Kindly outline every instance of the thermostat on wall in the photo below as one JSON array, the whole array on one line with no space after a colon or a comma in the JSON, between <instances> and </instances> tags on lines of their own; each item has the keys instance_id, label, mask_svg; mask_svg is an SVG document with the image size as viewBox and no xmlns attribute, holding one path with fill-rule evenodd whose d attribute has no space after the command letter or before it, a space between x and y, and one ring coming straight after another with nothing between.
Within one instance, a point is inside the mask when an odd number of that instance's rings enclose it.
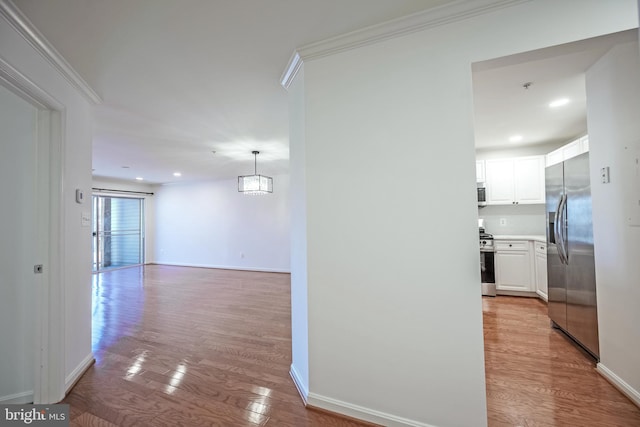
<instances>
[{"instance_id":1,"label":"thermostat on wall","mask_svg":"<svg viewBox=\"0 0 640 427\"><path fill-rule=\"evenodd\" d=\"M82 204L84 200L84 194L82 190L80 189L76 189L76 194L75 192L76 198L76 202L80 204Z\"/></svg>"}]
</instances>

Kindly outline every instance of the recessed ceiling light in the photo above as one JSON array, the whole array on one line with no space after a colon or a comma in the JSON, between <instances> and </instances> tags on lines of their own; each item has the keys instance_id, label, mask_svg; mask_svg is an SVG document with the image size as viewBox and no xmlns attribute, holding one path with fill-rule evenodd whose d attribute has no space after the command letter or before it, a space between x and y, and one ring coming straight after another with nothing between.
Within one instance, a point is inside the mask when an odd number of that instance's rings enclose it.
<instances>
[{"instance_id":1,"label":"recessed ceiling light","mask_svg":"<svg viewBox=\"0 0 640 427\"><path fill-rule=\"evenodd\" d=\"M142 177L137 177L134 179L141 181L145 178Z\"/></svg>"},{"instance_id":2,"label":"recessed ceiling light","mask_svg":"<svg viewBox=\"0 0 640 427\"><path fill-rule=\"evenodd\" d=\"M556 108L567 104L571 101L567 98L559 98L561 99L557 99L549 103L549 107L552 108Z\"/></svg>"},{"instance_id":3,"label":"recessed ceiling light","mask_svg":"<svg viewBox=\"0 0 640 427\"><path fill-rule=\"evenodd\" d=\"M130 166L122 166L122 168L126 169L130 168Z\"/></svg>"},{"instance_id":4,"label":"recessed ceiling light","mask_svg":"<svg viewBox=\"0 0 640 427\"><path fill-rule=\"evenodd\" d=\"M178 177L182 176L181 175L181 173L179 172L175 172L174 171L173 176Z\"/></svg>"},{"instance_id":5,"label":"recessed ceiling light","mask_svg":"<svg viewBox=\"0 0 640 427\"><path fill-rule=\"evenodd\" d=\"M511 142L514 143L519 142L523 140L523 136L521 135L514 135L509 138L510 143Z\"/></svg>"}]
</instances>

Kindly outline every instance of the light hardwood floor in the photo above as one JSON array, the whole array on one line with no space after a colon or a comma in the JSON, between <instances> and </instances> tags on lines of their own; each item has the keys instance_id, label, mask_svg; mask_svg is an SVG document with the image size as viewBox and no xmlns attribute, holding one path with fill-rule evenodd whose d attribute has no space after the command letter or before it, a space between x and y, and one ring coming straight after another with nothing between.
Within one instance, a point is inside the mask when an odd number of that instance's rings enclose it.
<instances>
[{"instance_id":1,"label":"light hardwood floor","mask_svg":"<svg viewBox=\"0 0 640 427\"><path fill-rule=\"evenodd\" d=\"M497 296L499 297L483 297L483 307L488 418L490 426L545 426L625 427L640 426L640 410L595 371L595 361L559 331L550 327L546 304L540 300L531 298Z\"/></svg>"},{"instance_id":2,"label":"light hardwood floor","mask_svg":"<svg viewBox=\"0 0 640 427\"><path fill-rule=\"evenodd\" d=\"M96 361L64 400L71 408L72 426L292 426L364 426L338 417L305 409L288 372L291 363L290 304L290 275L281 274L151 265L101 273L93 276L93 349Z\"/></svg>"},{"instance_id":3,"label":"light hardwood floor","mask_svg":"<svg viewBox=\"0 0 640 427\"><path fill-rule=\"evenodd\" d=\"M289 375L291 343L289 275L152 265L94 274L93 345L96 364L88 370L64 401L71 405L72 426L341 426L360 426L367 425L328 414L305 409ZM489 426L640 426L640 411L596 373L590 360L549 326L544 304L530 299L501 297L482 300L484 308Z\"/></svg>"}]
</instances>

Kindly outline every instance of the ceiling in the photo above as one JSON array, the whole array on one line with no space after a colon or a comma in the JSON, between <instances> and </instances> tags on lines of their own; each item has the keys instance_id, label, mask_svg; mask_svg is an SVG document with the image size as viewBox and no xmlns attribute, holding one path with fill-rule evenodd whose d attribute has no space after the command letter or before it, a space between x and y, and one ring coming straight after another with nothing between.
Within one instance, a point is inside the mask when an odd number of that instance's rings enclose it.
<instances>
[{"instance_id":1,"label":"ceiling","mask_svg":"<svg viewBox=\"0 0 640 427\"><path fill-rule=\"evenodd\" d=\"M289 172L287 92L280 86L280 78L294 48L455 1L449 0L138 0L55 0L13 0L33 24L102 98L104 103L94 106L93 173L95 178L111 178L131 181L140 176L145 183L229 179L253 172L254 162L251 150L260 150L257 162L258 174L275 175ZM586 132L584 81L584 72L615 40L608 38L603 42L585 42L479 63L473 65L476 143L478 149L511 146L507 139L514 134L523 135L523 145L565 141ZM572 100L567 106L552 111L547 107L549 100L564 96ZM533 82L527 91L521 86L526 82Z\"/></svg>"},{"instance_id":2,"label":"ceiling","mask_svg":"<svg viewBox=\"0 0 640 427\"><path fill-rule=\"evenodd\" d=\"M638 38L637 29L609 35L473 64L473 86L475 121L474 125L476 149L500 149L541 144L565 143L587 133L585 71L615 44L634 41ZM553 108L549 106L551 102L565 97L569 102L564 106ZM520 136L521 140L510 142L512 136Z\"/></svg>"},{"instance_id":3,"label":"ceiling","mask_svg":"<svg viewBox=\"0 0 640 427\"><path fill-rule=\"evenodd\" d=\"M452 0L127 0L13 0L17 6L104 101L94 108L93 176L132 180L141 176L148 183L234 178L238 175L252 173L254 165L252 150L259 150L258 172L269 175L289 172L287 92L280 86L280 78L295 48L447 3ZM177 170L183 174L179 178L172 176Z\"/></svg>"}]
</instances>

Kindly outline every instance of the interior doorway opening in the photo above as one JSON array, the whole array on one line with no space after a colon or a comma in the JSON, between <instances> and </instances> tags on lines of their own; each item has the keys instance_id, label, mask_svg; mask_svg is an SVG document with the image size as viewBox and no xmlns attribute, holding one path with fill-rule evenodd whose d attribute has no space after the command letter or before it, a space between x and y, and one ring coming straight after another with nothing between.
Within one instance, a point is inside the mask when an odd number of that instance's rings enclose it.
<instances>
[{"instance_id":1,"label":"interior doorway opening","mask_svg":"<svg viewBox=\"0 0 640 427\"><path fill-rule=\"evenodd\" d=\"M93 272L139 265L144 264L144 242L145 238L144 231L144 198L117 197L98 195L93 195L92 200L92 217L93 231L92 248Z\"/></svg>"}]
</instances>

